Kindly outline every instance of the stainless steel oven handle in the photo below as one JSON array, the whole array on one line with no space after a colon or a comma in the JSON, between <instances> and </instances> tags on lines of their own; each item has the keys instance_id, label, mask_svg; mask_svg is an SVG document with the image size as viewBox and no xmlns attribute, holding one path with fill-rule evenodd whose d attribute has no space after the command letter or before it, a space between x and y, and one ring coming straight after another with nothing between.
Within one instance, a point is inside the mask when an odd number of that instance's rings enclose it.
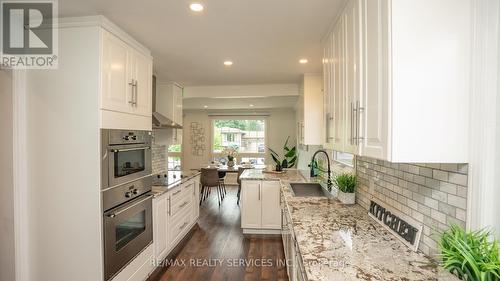
<instances>
[{"instance_id":1,"label":"stainless steel oven handle","mask_svg":"<svg viewBox=\"0 0 500 281\"><path fill-rule=\"evenodd\" d=\"M110 149L110 151L114 153L118 152L122 152L138 150L144 150L151 149L150 145L145 147L128 148L126 149Z\"/></svg>"},{"instance_id":2,"label":"stainless steel oven handle","mask_svg":"<svg viewBox=\"0 0 500 281\"><path fill-rule=\"evenodd\" d=\"M150 195L149 195L143 199L138 201L124 209L122 209L116 212L111 213L107 215L108 217L113 218L130 209L150 199L155 195L152 194Z\"/></svg>"}]
</instances>

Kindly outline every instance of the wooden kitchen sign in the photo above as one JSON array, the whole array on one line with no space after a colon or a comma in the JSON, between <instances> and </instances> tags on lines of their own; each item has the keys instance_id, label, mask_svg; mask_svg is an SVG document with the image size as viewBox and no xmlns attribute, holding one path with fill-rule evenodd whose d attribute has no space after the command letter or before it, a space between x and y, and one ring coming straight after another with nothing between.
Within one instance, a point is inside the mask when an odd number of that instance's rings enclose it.
<instances>
[{"instance_id":1,"label":"wooden kitchen sign","mask_svg":"<svg viewBox=\"0 0 500 281\"><path fill-rule=\"evenodd\" d=\"M384 206L373 198L371 201L368 215L392 233L406 245L414 251L417 251L419 244L423 225L394 209Z\"/></svg>"}]
</instances>

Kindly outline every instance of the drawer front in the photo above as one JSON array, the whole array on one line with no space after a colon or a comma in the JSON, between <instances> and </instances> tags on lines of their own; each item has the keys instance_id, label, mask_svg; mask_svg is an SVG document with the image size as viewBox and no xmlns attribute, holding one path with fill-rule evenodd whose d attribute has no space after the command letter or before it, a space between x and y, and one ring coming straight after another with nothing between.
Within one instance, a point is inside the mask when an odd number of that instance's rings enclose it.
<instances>
[{"instance_id":1,"label":"drawer front","mask_svg":"<svg viewBox=\"0 0 500 281\"><path fill-rule=\"evenodd\" d=\"M180 239L184 236L187 231L189 226L191 223L191 216L190 209L188 208L177 214L179 215L172 219L172 224L170 225L169 234L169 240L172 244L171 245L172 247L176 245Z\"/></svg>"},{"instance_id":2,"label":"drawer front","mask_svg":"<svg viewBox=\"0 0 500 281\"><path fill-rule=\"evenodd\" d=\"M185 196L186 193L184 188L181 186L179 186L174 189L174 190L170 192L170 196L173 203L174 202L178 201L178 198Z\"/></svg>"},{"instance_id":3,"label":"drawer front","mask_svg":"<svg viewBox=\"0 0 500 281\"><path fill-rule=\"evenodd\" d=\"M182 197L179 197L175 199L171 199L171 205L172 203L171 212L171 216L175 218L178 214L182 212L191 205L193 197L189 196L191 192L182 192L184 193Z\"/></svg>"}]
</instances>

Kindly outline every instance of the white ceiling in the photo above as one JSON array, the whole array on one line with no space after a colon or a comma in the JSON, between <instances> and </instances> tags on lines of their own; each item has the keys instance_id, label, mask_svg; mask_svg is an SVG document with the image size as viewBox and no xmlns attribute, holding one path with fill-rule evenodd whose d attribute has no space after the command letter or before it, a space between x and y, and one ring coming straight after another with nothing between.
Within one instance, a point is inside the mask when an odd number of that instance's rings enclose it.
<instances>
[{"instance_id":1,"label":"white ceiling","mask_svg":"<svg viewBox=\"0 0 500 281\"><path fill-rule=\"evenodd\" d=\"M321 72L321 39L343 4L346 0L203 0L205 10L199 14L193 13L188 6L193 1L181 0L84 0L59 0L60 17L95 15L104 15L146 46L151 49L154 59L154 67L159 81L175 81L185 85L229 85L248 84L293 83L298 81L301 73ZM229 59L235 62L232 67L223 67L223 61ZM304 66L297 62L301 58L307 58L310 62Z\"/></svg>"},{"instance_id":2,"label":"white ceiling","mask_svg":"<svg viewBox=\"0 0 500 281\"><path fill-rule=\"evenodd\" d=\"M204 109L206 110L219 109L217 110L236 109L246 110L263 109L282 108L295 109L298 100L298 96L269 96L271 97L259 98L251 98L247 97L243 98L183 98L183 109L188 110Z\"/></svg>"}]
</instances>

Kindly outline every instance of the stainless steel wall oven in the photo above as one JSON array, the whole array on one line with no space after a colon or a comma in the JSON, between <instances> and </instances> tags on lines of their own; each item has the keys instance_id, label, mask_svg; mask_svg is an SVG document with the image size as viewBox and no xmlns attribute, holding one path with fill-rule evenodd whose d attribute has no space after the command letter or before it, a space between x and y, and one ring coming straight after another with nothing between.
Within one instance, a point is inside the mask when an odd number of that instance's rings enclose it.
<instances>
[{"instance_id":1,"label":"stainless steel wall oven","mask_svg":"<svg viewBox=\"0 0 500 281\"><path fill-rule=\"evenodd\" d=\"M152 184L151 165L151 132L145 131L102 130L101 134L102 140L102 147L101 174L102 179L101 192L103 215L104 269L104 279L109 280L153 242L152 225L152 199L151 188Z\"/></svg>"},{"instance_id":2,"label":"stainless steel wall oven","mask_svg":"<svg viewBox=\"0 0 500 281\"><path fill-rule=\"evenodd\" d=\"M151 131L145 131L108 130L106 129L101 132L102 144L101 148L102 152L101 169L102 173L102 189L104 189L126 183L138 179L142 177L151 175L152 171L151 152Z\"/></svg>"}]
</instances>

